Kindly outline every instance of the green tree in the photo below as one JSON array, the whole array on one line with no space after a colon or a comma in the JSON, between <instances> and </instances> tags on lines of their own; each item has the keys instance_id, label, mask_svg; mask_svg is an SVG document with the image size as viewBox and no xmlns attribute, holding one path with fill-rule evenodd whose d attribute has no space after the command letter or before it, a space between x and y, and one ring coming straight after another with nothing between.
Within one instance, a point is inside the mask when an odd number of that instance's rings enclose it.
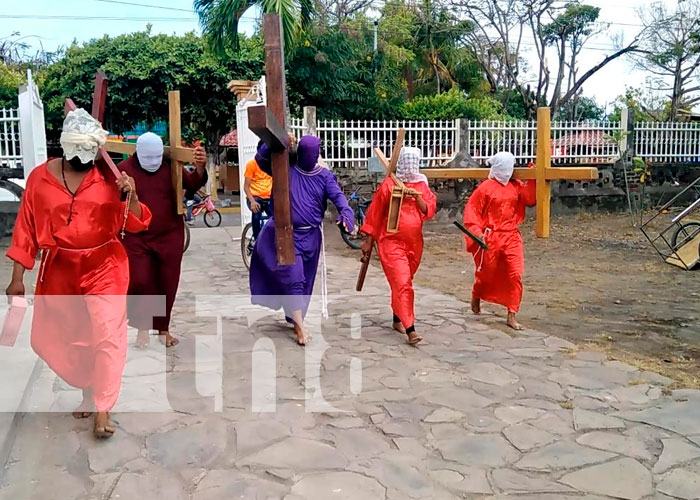
<instances>
[{"instance_id":1,"label":"green tree","mask_svg":"<svg viewBox=\"0 0 700 500\"><path fill-rule=\"evenodd\" d=\"M239 39L238 28L241 17L252 7L257 6L261 8L263 12L275 12L279 14L283 29L285 44L290 48L302 28L307 25L314 10L314 0L194 0L194 7L199 17L203 32L211 44L216 53L224 57L239 50Z\"/></svg>"},{"instance_id":2,"label":"green tree","mask_svg":"<svg viewBox=\"0 0 700 500\"><path fill-rule=\"evenodd\" d=\"M603 120L605 116L605 110L597 104L594 99L580 95L576 100L569 101L559 108L555 115L555 119L560 120L564 120L581 121L592 120L596 121Z\"/></svg>"},{"instance_id":3,"label":"green tree","mask_svg":"<svg viewBox=\"0 0 700 500\"><path fill-rule=\"evenodd\" d=\"M409 99L416 95L440 93L454 87L469 91L479 86L483 80L482 72L472 52L461 43L464 37L473 30L471 22L461 20L439 0L424 0L414 3L407 3L400 0L391 0L384 5L379 23L379 33L383 42L380 48L396 65L403 65L403 75Z\"/></svg>"},{"instance_id":4,"label":"green tree","mask_svg":"<svg viewBox=\"0 0 700 500\"><path fill-rule=\"evenodd\" d=\"M289 66L294 71L288 71L287 80L291 111L295 114L300 114L302 106L316 106L322 118L349 119L388 118L392 116L392 107L395 111L403 97L401 93L385 87L377 78L381 71L383 60L381 55L373 55L370 30L359 30L334 27L316 30L306 33L307 38L301 42L288 60Z\"/></svg>"},{"instance_id":5,"label":"green tree","mask_svg":"<svg viewBox=\"0 0 700 500\"><path fill-rule=\"evenodd\" d=\"M26 81L26 77L18 67L5 64L0 64L0 108L16 108L18 105L18 87Z\"/></svg>"},{"instance_id":6,"label":"green tree","mask_svg":"<svg viewBox=\"0 0 700 500\"><path fill-rule=\"evenodd\" d=\"M505 118L503 107L500 102L490 96L468 97L460 90L454 88L444 93L430 96L419 96L401 106L401 113L403 118L413 120L432 120L466 118L474 120L492 120Z\"/></svg>"},{"instance_id":7,"label":"green tree","mask_svg":"<svg viewBox=\"0 0 700 500\"><path fill-rule=\"evenodd\" d=\"M558 67L553 96L549 106L556 109L562 94L566 71L568 67L568 85L565 93L570 92L573 84L577 80L578 66L578 58L587 40L592 36L600 32L600 28L595 24L599 16L600 8L576 3L569 3L561 14L556 17L553 22L543 27L543 37L546 43L556 47L559 58ZM567 107L569 113L568 118L575 119L576 113L578 94L574 94L570 99L561 104L573 103Z\"/></svg>"},{"instance_id":8,"label":"green tree","mask_svg":"<svg viewBox=\"0 0 700 500\"><path fill-rule=\"evenodd\" d=\"M614 103L613 111L608 118L612 121L620 121L622 109L626 108L633 112L635 121L664 121L668 119L670 110L670 100L649 89L627 87L624 94L618 96Z\"/></svg>"},{"instance_id":9,"label":"green tree","mask_svg":"<svg viewBox=\"0 0 700 500\"><path fill-rule=\"evenodd\" d=\"M263 70L262 47L259 39L244 39L237 58L222 62L210 53L204 40L192 33L183 36L153 35L147 31L93 40L81 46L75 44L66 50L66 56L48 69L42 94L47 110L48 129L55 134L62 124L64 99L71 96L78 106L89 108L92 98L94 75L97 70L103 70L110 79L104 126L116 133L120 133L143 121L151 124L168 116L168 90L180 90L183 132L188 136L204 137L209 145L216 145L221 134L226 133L235 122L235 98L226 86L231 79L258 79Z\"/></svg>"}]
</instances>

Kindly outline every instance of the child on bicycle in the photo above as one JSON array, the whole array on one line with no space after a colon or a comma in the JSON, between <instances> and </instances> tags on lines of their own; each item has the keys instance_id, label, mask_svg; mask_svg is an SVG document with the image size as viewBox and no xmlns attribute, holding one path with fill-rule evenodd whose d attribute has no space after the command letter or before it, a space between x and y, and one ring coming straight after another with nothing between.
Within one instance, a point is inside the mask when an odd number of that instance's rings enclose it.
<instances>
[{"instance_id":1,"label":"child on bicycle","mask_svg":"<svg viewBox=\"0 0 700 500\"><path fill-rule=\"evenodd\" d=\"M185 221L190 225L194 223L193 210L195 206L203 201L207 195L203 189L195 190L191 189L187 189L184 196L186 207L186 212Z\"/></svg>"},{"instance_id":2,"label":"child on bicycle","mask_svg":"<svg viewBox=\"0 0 700 500\"><path fill-rule=\"evenodd\" d=\"M269 217L271 213L270 201L272 190L272 177L260 169L257 159L258 155L256 153L256 157L250 160L246 165L245 173L244 190L246 197L247 204L252 213L252 220L253 238L256 240L262 227L263 212ZM257 149L260 150L262 140L258 144Z\"/></svg>"}]
</instances>

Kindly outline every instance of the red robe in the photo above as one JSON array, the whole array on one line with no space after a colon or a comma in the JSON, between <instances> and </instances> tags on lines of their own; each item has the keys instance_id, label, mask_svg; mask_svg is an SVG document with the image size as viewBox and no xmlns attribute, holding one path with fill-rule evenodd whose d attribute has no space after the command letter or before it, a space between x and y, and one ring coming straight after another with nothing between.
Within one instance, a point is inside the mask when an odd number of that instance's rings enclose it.
<instances>
[{"instance_id":1,"label":"red robe","mask_svg":"<svg viewBox=\"0 0 700 500\"><path fill-rule=\"evenodd\" d=\"M173 307L179 283L184 246L184 217L177 213L176 198L172 187L170 163L165 161L154 174L141 168L136 158L132 156L118 164L118 169L124 171L135 179L139 200L149 206L153 214L153 220L148 231L137 234L127 235L124 244L128 254L131 276L129 287L129 305L128 310L130 326L143 330L151 330L168 331ZM183 168L183 189L198 190L207 182L206 170L202 177L196 171L190 172Z\"/></svg>"},{"instance_id":2,"label":"red robe","mask_svg":"<svg viewBox=\"0 0 700 500\"><path fill-rule=\"evenodd\" d=\"M509 312L518 312L523 294L522 278L524 267L523 241L518 228L525 218L526 207L536 205L536 185L534 181L523 182L518 180L512 180L505 186L494 180L490 179L481 183L469 198L465 206L463 220L466 227L476 234L484 237L489 249L485 252L472 240L466 236L467 251L473 254L476 268L472 297L480 299L507 307Z\"/></svg>"},{"instance_id":3,"label":"red robe","mask_svg":"<svg viewBox=\"0 0 700 500\"><path fill-rule=\"evenodd\" d=\"M391 303L394 314L398 317L405 328L413 327L415 322L414 305L414 294L412 280L420 264L423 250L423 236L422 232L423 222L433 217L436 211L436 197L425 182L405 183L406 187L420 191L427 206L427 214L422 213L413 197L405 196L402 205L399 222L399 231L395 233L386 233L390 195L395 182L387 177L376 192L366 214L365 221L360 231L372 237L377 243L378 254L391 289Z\"/></svg>"},{"instance_id":4,"label":"red robe","mask_svg":"<svg viewBox=\"0 0 700 500\"><path fill-rule=\"evenodd\" d=\"M110 411L115 404L120 390L127 349L126 295L129 279L129 270L126 252L117 236L123 225L125 206L112 180L106 180L97 168L91 169L78 187L74 200L62 182L49 172L46 162L33 170L27 181L7 256L27 269L33 269L38 250L42 249L42 260L35 292L34 314L31 332L31 344L36 353L66 382L76 387L93 389L96 411ZM151 219L150 211L143 203L141 220L129 211L126 230L134 232L145 230ZM72 218L67 223L72 206Z\"/></svg>"}]
</instances>

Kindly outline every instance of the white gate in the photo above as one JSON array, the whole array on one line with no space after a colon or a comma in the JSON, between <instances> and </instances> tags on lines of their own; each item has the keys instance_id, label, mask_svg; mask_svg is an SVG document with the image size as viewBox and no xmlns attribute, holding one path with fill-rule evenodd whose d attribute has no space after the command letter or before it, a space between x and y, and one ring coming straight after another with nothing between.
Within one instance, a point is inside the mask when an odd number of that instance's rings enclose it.
<instances>
[{"instance_id":1,"label":"white gate","mask_svg":"<svg viewBox=\"0 0 700 500\"><path fill-rule=\"evenodd\" d=\"M13 168L19 167L22 163L22 159L20 139L20 125L19 110L10 108L10 109L1 108L0 111L0 167Z\"/></svg>"},{"instance_id":2,"label":"white gate","mask_svg":"<svg viewBox=\"0 0 700 500\"><path fill-rule=\"evenodd\" d=\"M258 137L248 128L248 108L256 105L265 104L266 100L265 85L265 77L262 77L258 84L252 88L248 95L237 104L236 110L238 142L239 170L241 221L242 228L251 221L252 214L246 202L244 187L244 182L245 166L255 155L258 141Z\"/></svg>"},{"instance_id":3,"label":"white gate","mask_svg":"<svg viewBox=\"0 0 700 500\"><path fill-rule=\"evenodd\" d=\"M33 80L31 70L27 70L27 84L20 87L19 94L19 112L21 136L20 140L22 161L25 180L33 168L47 160L47 152L44 113L44 108L40 97L38 88Z\"/></svg>"}]
</instances>

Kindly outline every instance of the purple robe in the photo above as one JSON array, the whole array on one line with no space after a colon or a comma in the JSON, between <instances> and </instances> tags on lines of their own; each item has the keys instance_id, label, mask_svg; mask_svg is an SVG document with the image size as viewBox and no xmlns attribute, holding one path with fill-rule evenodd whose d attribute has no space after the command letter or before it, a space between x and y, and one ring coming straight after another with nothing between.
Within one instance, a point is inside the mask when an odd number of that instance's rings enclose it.
<instances>
[{"instance_id":1,"label":"purple robe","mask_svg":"<svg viewBox=\"0 0 700 500\"><path fill-rule=\"evenodd\" d=\"M315 280L322 242L321 227L329 199L339 211L338 221L345 223L349 230L353 228L354 215L333 173L317 164L320 152L320 139L306 135L300 140L298 148L298 163L289 168L290 184L291 213L295 251L295 263L290 266L281 266L277 264L274 215L264 226L256 242L252 256L249 279L252 303L276 310L283 307L288 317L292 311L301 309L304 316L307 311ZM260 168L272 175L268 147L262 145L256 157Z\"/></svg>"}]
</instances>

